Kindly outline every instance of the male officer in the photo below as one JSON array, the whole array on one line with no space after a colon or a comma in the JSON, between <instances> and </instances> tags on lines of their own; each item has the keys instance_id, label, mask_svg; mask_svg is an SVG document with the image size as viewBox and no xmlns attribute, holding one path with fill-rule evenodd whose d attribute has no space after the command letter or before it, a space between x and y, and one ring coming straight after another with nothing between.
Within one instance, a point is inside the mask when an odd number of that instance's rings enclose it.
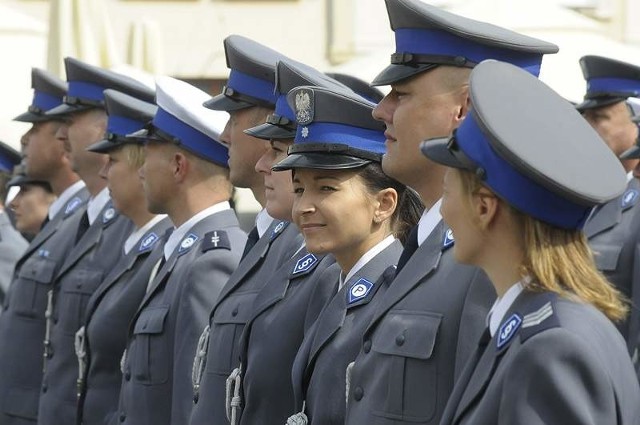
<instances>
[{"instance_id":1,"label":"male officer","mask_svg":"<svg viewBox=\"0 0 640 425\"><path fill-rule=\"evenodd\" d=\"M65 116L69 124L68 131L72 166L86 184L91 197L72 236L76 242L55 278L53 288L49 293L48 304L50 315L47 322L44 344L45 362L38 417L39 425L75 423L77 408L77 363L74 345L76 333L82 324L88 299L122 256L121 246L132 230L133 224L128 218L119 214L113 206L106 183L99 173L109 159L106 155L87 151L88 146L104 138L107 125L107 117L104 105L104 90L110 88L150 101L154 96L154 91L128 77L84 63L72 58L66 58L65 62L69 91L64 104L46 113Z\"/></svg>"},{"instance_id":2,"label":"male officer","mask_svg":"<svg viewBox=\"0 0 640 425\"><path fill-rule=\"evenodd\" d=\"M21 160L20 154L13 148L1 142L0 143L0 302L3 301L10 285L15 264L24 252L28 244L22 235L15 229L10 220L9 216L5 211L5 202L9 179L14 168Z\"/></svg>"},{"instance_id":3,"label":"male officer","mask_svg":"<svg viewBox=\"0 0 640 425\"><path fill-rule=\"evenodd\" d=\"M374 109L374 116L386 124L386 152L382 160L383 171L418 191L427 209L406 245L394 281L364 334L362 349L351 372L347 406L347 424L359 424L386 421L429 424L438 423L454 383L485 326L485 318L496 293L481 270L455 263L451 249L454 239L439 215L444 168L420 156L419 144L423 139L450 135L463 120L468 110L468 78L472 67L484 59L495 58L511 62L537 75L544 53L554 53L559 49L554 45L488 24L457 16L416 0L386 0L387 9L396 40L396 51L391 58L391 64L374 79L374 85L391 85L391 91Z\"/></svg>"},{"instance_id":4,"label":"male officer","mask_svg":"<svg viewBox=\"0 0 640 425\"><path fill-rule=\"evenodd\" d=\"M239 362L238 342L244 326L253 313L253 304L257 294L267 281L264 276L271 276L284 262L288 261L302 244L302 237L294 226L290 226L288 221L275 220L263 209L258 215L256 225L249 237L243 260L226 285L210 314L209 325L202 334L202 343L206 348L205 368L194 398L195 406L190 420L190 424L226 424L228 420L224 405L227 379ZM274 88L275 82L275 68L278 60L292 60L258 43L243 37L231 35L225 39L225 51L228 65L231 69L227 85L221 94L211 99L205 104L208 108L229 111L230 118L221 137L222 142L229 146L230 181L237 186L250 188L261 205L265 205L265 192L264 179L255 169L256 163L269 147L268 142L245 134L246 129L264 123L268 114L273 112L277 98ZM230 388L231 392L238 391Z\"/></svg>"},{"instance_id":5,"label":"male officer","mask_svg":"<svg viewBox=\"0 0 640 425\"><path fill-rule=\"evenodd\" d=\"M598 56L586 56L580 59L580 63L584 77L587 82L587 90L584 101L576 107L602 138L611 150L619 157L628 177L627 190L618 198L596 209L585 226L584 231L594 252L597 267L631 302L631 310L627 320L618 324L618 328L626 339L630 353L637 365L638 359L637 346L640 330L640 239L640 182L633 178L633 171L640 161L632 155L622 155L628 150L634 147L639 135L638 126L631 120L634 114L633 105L626 99L640 96L640 67L612 59Z\"/></svg>"},{"instance_id":6,"label":"male officer","mask_svg":"<svg viewBox=\"0 0 640 425\"><path fill-rule=\"evenodd\" d=\"M327 299L332 295L340 271L333 256L315 255L308 252L303 243L294 255L269 277L268 281L255 297L252 315L247 323L239 343L239 355L240 365L237 370L234 389L237 394L229 394L227 398L227 410L235 412L235 424L271 423L284 424L291 413L294 400L291 373L293 362L306 330L314 321ZM272 172L272 167L287 156L287 150L293 143L297 128L294 112L287 102L287 93L293 88L304 85L320 86L329 89L351 92L346 86L312 68L283 59L277 63L275 78L275 90L278 96L274 113L269 116L264 124L245 130L247 134L270 142L270 146L254 168L263 175L266 192L266 209L270 216L277 219L291 221L294 195L291 171ZM230 406L232 398L235 398L234 406Z\"/></svg>"},{"instance_id":7,"label":"male officer","mask_svg":"<svg viewBox=\"0 0 640 425\"><path fill-rule=\"evenodd\" d=\"M100 174L106 180L115 208L134 223L135 229L125 240L122 248L124 255L109 273L89 300L83 326L76 335L76 354L78 358L78 424L104 424L117 413L122 376L120 368L120 361L126 345L129 324L145 294L151 272L162 256L165 234L173 225L165 214L156 215L148 211L138 170L144 163L144 149L137 138L126 137L130 133L140 130L154 118L156 106L111 89L104 91L106 108L108 116L107 138L90 146L90 151L109 155L109 161Z\"/></svg>"},{"instance_id":8,"label":"male officer","mask_svg":"<svg viewBox=\"0 0 640 425\"><path fill-rule=\"evenodd\" d=\"M32 70L33 101L27 112L18 116L15 120L32 123L32 127L25 135L24 159L28 177L49 182L57 198L50 206L46 223L30 244L16 265L12 283L4 305L5 310L0 317L0 340L7 342L0 345L0 398L3 402L0 408L0 424L34 424L37 418L38 402L42 376L42 343L45 333L45 312L47 304L47 292L74 242L73 235L78 223L78 212L89 196L84 184L72 170L69 158L69 145L66 136L66 125L59 118L47 116L45 112L60 105L67 90L67 85L53 75L38 69Z\"/></svg>"},{"instance_id":9,"label":"male officer","mask_svg":"<svg viewBox=\"0 0 640 425\"><path fill-rule=\"evenodd\" d=\"M226 147L218 142L220 129L228 114L207 110L202 105L209 95L188 84L168 77L157 79L157 110L145 146L145 161L141 171L148 210L154 213L166 213L176 227L164 246L164 254L145 296L130 325L127 348L122 360L123 376L118 413L112 421L138 425L187 424L191 410L193 396L191 375L194 355L201 331L208 321L208 314L226 282L239 263L246 238L229 203L232 187L229 181L227 168L228 154Z\"/></svg>"}]
</instances>

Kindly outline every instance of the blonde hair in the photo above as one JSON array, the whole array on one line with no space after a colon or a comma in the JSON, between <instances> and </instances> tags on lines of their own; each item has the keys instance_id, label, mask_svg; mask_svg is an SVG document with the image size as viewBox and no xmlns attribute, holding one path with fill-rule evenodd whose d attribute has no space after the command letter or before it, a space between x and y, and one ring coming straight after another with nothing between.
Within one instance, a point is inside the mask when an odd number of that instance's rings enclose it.
<instances>
[{"instance_id":1,"label":"blonde hair","mask_svg":"<svg viewBox=\"0 0 640 425\"><path fill-rule=\"evenodd\" d=\"M628 313L628 303L621 294L596 267L592 252L582 231L558 228L516 210L502 200L499 201L506 205L524 233L524 260L520 267L522 277L529 276L533 280L526 286L529 291L550 291L567 298L577 297L583 301L593 305L613 321L622 321ZM461 176L463 191L469 195L469 203L474 194L484 185L478 176L470 172L458 170Z\"/></svg>"},{"instance_id":2,"label":"blonde hair","mask_svg":"<svg viewBox=\"0 0 640 425\"><path fill-rule=\"evenodd\" d=\"M122 150L125 156L128 165L135 168L139 168L143 166L145 159L144 149L142 145L134 144L127 144L122 146Z\"/></svg>"}]
</instances>

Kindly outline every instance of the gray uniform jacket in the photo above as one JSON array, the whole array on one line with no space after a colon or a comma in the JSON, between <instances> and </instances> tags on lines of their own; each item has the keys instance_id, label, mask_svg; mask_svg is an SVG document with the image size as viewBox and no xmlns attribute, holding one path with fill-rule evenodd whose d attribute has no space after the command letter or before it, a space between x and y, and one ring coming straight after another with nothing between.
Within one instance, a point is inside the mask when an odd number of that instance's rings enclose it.
<instances>
[{"instance_id":1,"label":"gray uniform jacket","mask_svg":"<svg viewBox=\"0 0 640 425\"><path fill-rule=\"evenodd\" d=\"M324 256L311 254L306 249L302 249L281 267L258 294L254 302L253 315L246 325L240 341L240 359L242 366L243 407L240 424L284 424L294 408L293 388L291 382L291 369L298 349L302 342L307 325L314 322L326 302L335 292L335 282L339 279L340 269L333 256L329 255Z\"/></svg>"},{"instance_id":2,"label":"gray uniform jacket","mask_svg":"<svg viewBox=\"0 0 640 425\"><path fill-rule=\"evenodd\" d=\"M83 211L83 207L89 196L88 191L84 188L73 195L53 219L49 221L30 243L26 251L16 264L12 282L4 304L4 311L0 317L0 368L0 424L9 424L13 425L32 424L37 420L38 403L42 379L43 351L43 341L45 333L45 312L47 305L47 295L56 274L62 265L75 240L72 235L77 227Z\"/></svg>"},{"instance_id":3,"label":"gray uniform jacket","mask_svg":"<svg viewBox=\"0 0 640 425\"><path fill-rule=\"evenodd\" d=\"M109 272L122 256L122 244L133 229L133 223L126 217L119 214L109 201L69 253L54 281L53 290L53 317L48 349L45 336L45 347L47 351L39 403L38 424L47 425L74 424L76 419L78 364L75 352L75 334L82 325L88 300Z\"/></svg>"},{"instance_id":4,"label":"gray uniform jacket","mask_svg":"<svg viewBox=\"0 0 640 425\"><path fill-rule=\"evenodd\" d=\"M526 291L521 293L507 313L493 338L481 338L477 351L470 359L447 405L441 424L550 425L570 424L593 425L636 425L640 423L640 390L629 359L624 341L609 320L592 306L550 293L534 293Z\"/></svg>"},{"instance_id":5,"label":"gray uniform jacket","mask_svg":"<svg viewBox=\"0 0 640 425\"><path fill-rule=\"evenodd\" d=\"M239 340L245 325L254 313L253 306L257 295L272 275L288 260L302 244L303 238L294 226L282 221L274 221L264 234L252 248L229 279L209 316L209 333L204 370L194 397L195 403L189 424L228 424L225 409L225 389L226 379L239 364Z\"/></svg>"},{"instance_id":6,"label":"gray uniform jacket","mask_svg":"<svg viewBox=\"0 0 640 425\"><path fill-rule=\"evenodd\" d=\"M627 342L630 354L634 353L638 346L640 335L640 182L635 178L630 181L624 194L618 198L597 208L584 227L584 232L588 238L598 268L626 297L632 301L631 309L628 319L620 324L618 328Z\"/></svg>"},{"instance_id":7,"label":"gray uniform jacket","mask_svg":"<svg viewBox=\"0 0 640 425\"><path fill-rule=\"evenodd\" d=\"M193 226L183 240L156 275L131 324L126 354L123 364L123 376L118 413L111 423L121 423L137 425L187 424L192 406L192 367L198 341L212 307L231 274L237 268L246 240L246 234L240 229L236 215L232 210L225 210L207 217ZM198 238L193 244L193 236Z\"/></svg>"},{"instance_id":8,"label":"gray uniform jacket","mask_svg":"<svg viewBox=\"0 0 640 425\"><path fill-rule=\"evenodd\" d=\"M88 425L105 425L109 417L117 412L122 375L120 362L127 342L127 336L130 322L145 294L152 270L163 256L163 246L173 226L169 218L164 218L148 230L126 256L122 257L89 300L84 323L86 343L83 349L85 363L83 377L78 388L79 394L77 423Z\"/></svg>"},{"instance_id":9,"label":"gray uniform jacket","mask_svg":"<svg viewBox=\"0 0 640 425\"><path fill-rule=\"evenodd\" d=\"M402 244L396 240L373 258L350 278L328 303L306 335L295 359L291 374L295 397L295 409L292 414L301 410L304 402L306 414L310 424L335 425L344 425L346 409L346 392L348 387L347 370L348 365L353 362L360 350L363 334L377 307L383 299L395 274L395 266L402 252Z\"/></svg>"},{"instance_id":10,"label":"gray uniform jacket","mask_svg":"<svg viewBox=\"0 0 640 425\"><path fill-rule=\"evenodd\" d=\"M485 326L486 315L495 298L493 286L481 270L456 263L453 256L453 243L447 226L441 221L414 253L396 277L381 303L364 335L362 346L352 371L346 424L437 424L454 384Z\"/></svg>"},{"instance_id":11,"label":"gray uniform jacket","mask_svg":"<svg viewBox=\"0 0 640 425\"><path fill-rule=\"evenodd\" d=\"M2 303L8 290L12 278L15 265L27 248L28 243L24 238L14 227L11 223L8 216L4 211L0 210L0 304Z\"/></svg>"}]
</instances>

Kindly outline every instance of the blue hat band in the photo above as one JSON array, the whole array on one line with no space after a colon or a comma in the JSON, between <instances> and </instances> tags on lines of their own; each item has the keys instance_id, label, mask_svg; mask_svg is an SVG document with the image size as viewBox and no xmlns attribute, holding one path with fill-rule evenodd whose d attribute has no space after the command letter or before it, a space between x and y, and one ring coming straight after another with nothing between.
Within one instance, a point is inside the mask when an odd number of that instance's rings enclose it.
<instances>
[{"instance_id":1,"label":"blue hat band","mask_svg":"<svg viewBox=\"0 0 640 425\"><path fill-rule=\"evenodd\" d=\"M108 119L107 132L122 136L129 134L142 129L145 126L146 122L141 122L127 117L114 115L109 115Z\"/></svg>"},{"instance_id":2,"label":"blue hat band","mask_svg":"<svg viewBox=\"0 0 640 425\"><path fill-rule=\"evenodd\" d=\"M611 93L617 93L626 94L632 97L636 97L640 96L640 81L638 80L614 78L592 78L587 81L587 94L596 94L600 93L604 94Z\"/></svg>"},{"instance_id":3,"label":"blue hat band","mask_svg":"<svg viewBox=\"0 0 640 425\"><path fill-rule=\"evenodd\" d=\"M373 130L350 126L342 124L315 122L305 126L298 125L294 143L335 143L348 145L348 146L375 153L384 154L386 150L385 145L385 137L382 131Z\"/></svg>"},{"instance_id":4,"label":"blue hat band","mask_svg":"<svg viewBox=\"0 0 640 425\"><path fill-rule=\"evenodd\" d=\"M522 52L482 44L459 37L442 30L432 29L406 28L395 29L396 53L407 53L433 55L439 55L455 57L461 56L477 63L487 59L492 59L510 63L524 69L535 76L539 76L543 54Z\"/></svg>"},{"instance_id":5,"label":"blue hat band","mask_svg":"<svg viewBox=\"0 0 640 425\"><path fill-rule=\"evenodd\" d=\"M178 139L183 147L197 155L203 157L228 169L228 149L209 136L186 124L163 109L159 107L155 116L152 124L161 130L173 136Z\"/></svg>"},{"instance_id":6,"label":"blue hat band","mask_svg":"<svg viewBox=\"0 0 640 425\"><path fill-rule=\"evenodd\" d=\"M66 96L81 99L88 99L100 102L104 100L104 93L105 88L101 86L87 82L79 81L69 81L68 95Z\"/></svg>"},{"instance_id":7,"label":"blue hat band","mask_svg":"<svg viewBox=\"0 0 640 425\"><path fill-rule=\"evenodd\" d=\"M227 86L237 91L242 94L254 97L268 102L272 104L276 104L277 96L274 92L275 90L275 86L274 82L263 80L243 73L232 68L228 79Z\"/></svg>"},{"instance_id":8,"label":"blue hat band","mask_svg":"<svg viewBox=\"0 0 640 425\"><path fill-rule=\"evenodd\" d=\"M15 164L11 159L2 155L0 155L0 171L7 172L12 172Z\"/></svg>"},{"instance_id":9,"label":"blue hat band","mask_svg":"<svg viewBox=\"0 0 640 425\"><path fill-rule=\"evenodd\" d=\"M285 117L290 120L295 122L295 115L293 111L289 105L286 98L286 94L278 96L275 106L275 114L281 116Z\"/></svg>"},{"instance_id":10,"label":"blue hat band","mask_svg":"<svg viewBox=\"0 0 640 425\"><path fill-rule=\"evenodd\" d=\"M509 163L495 152L481 130L478 126L472 113L467 116L463 123L456 131L456 139L461 150L476 164L485 170L486 184L497 194L518 210L542 221L561 228L570 229L581 229L589 216L592 208L574 203L550 191L519 172Z\"/></svg>"},{"instance_id":11,"label":"blue hat band","mask_svg":"<svg viewBox=\"0 0 640 425\"><path fill-rule=\"evenodd\" d=\"M54 96L50 94L43 92L35 90L33 100L32 105L39 109L43 111L47 111L62 104L63 102L61 97Z\"/></svg>"}]
</instances>

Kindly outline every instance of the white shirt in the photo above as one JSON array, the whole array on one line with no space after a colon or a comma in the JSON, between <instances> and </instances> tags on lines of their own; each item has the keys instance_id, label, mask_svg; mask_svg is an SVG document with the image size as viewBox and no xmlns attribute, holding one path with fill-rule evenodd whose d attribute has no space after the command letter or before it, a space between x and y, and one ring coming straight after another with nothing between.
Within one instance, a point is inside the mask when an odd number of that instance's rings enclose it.
<instances>
[{"instance_id":1,"label":"white shirt","mask_svg":"<svg viewBox=\"0 0 640 425\"><path fill-rule=\"evenodd\" d=\"M393 235L389 235L384 239L369 250L358 260L347 274L343 280L343 273L340 274L340 278L338 292L351 277L370 261L378 254L394 242L396 239Z\"/></svg>"},{"instance_id":2,"label":"white shirt","mask_svg":"<svg viewBox=\"0 0 640 425\"><path fill-rule=\"evenodd\" d=\"M439 199L430 209L424 211L420 220L418 224L418 233L417 237L418 245L419 246L425 241L435 228L442 219L440 212L440 207L443 199Z\"/></svg>"},{"instance_id":3,"label":"white shirt","mask_svg":"<svg viewBox=\"0 0 640 425\"><path fill-rule=\"evenodd\" d=\"M228 201L223 201L205 209L196 214L172 232L164 247L164 256L166 261L171 255L183 238L187 232L199 222L208 217L214 214L231 208Z\"/></svg>"},{"instance_id":4,"label":"white shirt","mask_svg":"<svg viewBox=\"0 0 640 425\"><path fill-rule=\"evenodd\" d=\"M524 288L524 286L521 280L509 288L501 297L496 300L487 316L487 320L491 336L493 337L497 331L505 315L515 300Z\"/></svg>"},{"instance_id":5,"label":"white shirt","mask_svg":"<svg viewBox=\"0 0 640 425\"><path fill-rule=\"evenodd\" d=\"M256 216L256 225L259 237L261 238L265 233L274 220L267 212L266 208L261 209Z\"/></svg>"},{"instance_id":6,"label":"white shirt","mask_svg":"<svg viewBox=\"0 0 640 425\"><path fill-rule=\"evenodd\" d=\"M101 211L110 199L109 192L108 188L104 188L99 194L92 198L88 201L87 212L89 223L91 226L99 215Z\"/></svg>"},{"instance_id":7,"label":"white shirt","mask_svg":"<svg viewBox=\"0 0 640 425\"><path fill-rule=\"evenodd\" d=\"M166 217L165 213L155 216L150 220L142 227L134 231L125 241L123 248L126 256L131 250L140 240L145 234L149 230L156 224Z\"/></svg>"},{"instance_id":8,"label":"white shirt","mask_svg":"<svg viewBox=\"0 0 640 425\"><path fill-rule=\"evenodd\" d=\"M627 183L628 183L634 178L633 171L629 171L631 172L628 172L626 176L627 176Z\"/></svg>"},{"instance_id":9,"label":"white shirt","mask_svg":"<svg viewBox=\"0 0 640 425\"><path fill-rule=\"evenodd\" d=\"M48 211L48 217L51 221L62 208L71 198L75 194L80 190L86 186L83 180L79 180L64 190L51 204Z\"/></svg>"}]
</instances>

